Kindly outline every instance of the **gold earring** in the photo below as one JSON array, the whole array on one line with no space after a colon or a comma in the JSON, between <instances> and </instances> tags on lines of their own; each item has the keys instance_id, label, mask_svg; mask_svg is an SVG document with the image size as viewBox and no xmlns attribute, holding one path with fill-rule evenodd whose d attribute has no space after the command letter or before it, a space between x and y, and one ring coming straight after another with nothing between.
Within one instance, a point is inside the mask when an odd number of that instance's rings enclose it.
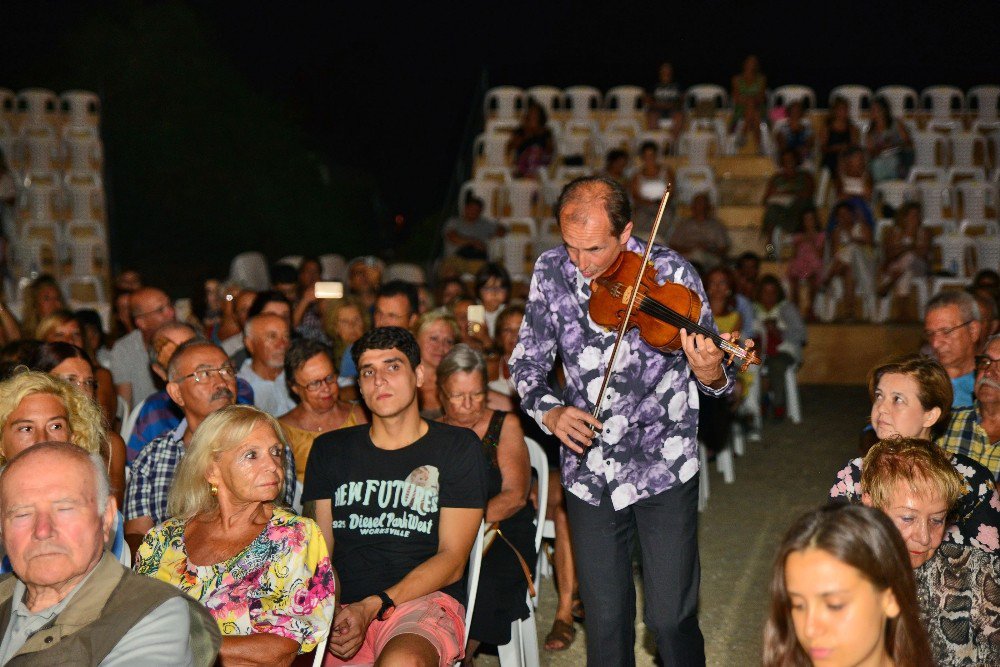
<instances>
[{"instance_id":1,"label":"gold earring","mask_svg":"<svg viewBox=\"0 0 1000 667\"><path fill-rule=\"evenodd\" d=\"M217 496L218 492L218 486L214 484L210 484L210 492L213 496Z\"/></svg>"}]
</instances>

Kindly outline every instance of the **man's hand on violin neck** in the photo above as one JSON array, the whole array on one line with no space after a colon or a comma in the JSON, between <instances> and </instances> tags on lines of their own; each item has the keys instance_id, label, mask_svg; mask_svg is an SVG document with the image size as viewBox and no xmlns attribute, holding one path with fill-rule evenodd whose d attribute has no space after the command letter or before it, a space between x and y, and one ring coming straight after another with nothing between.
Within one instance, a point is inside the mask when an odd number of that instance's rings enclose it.
<instances>
[{"instance_id":1,"label":"man's hand on violin neck","mask_svg":"<svg viewBox=\"0 0 1000 667\"><path fill-rule=\"evenodd\" d=\"M572 406L560 406L550 410L542 417L543 424L567 447L578 454L583 454L592 443L595 433L592 427L599 431L603 428L603 424L588 413Z\"/></svg>"},{"instance_id":2,"label":"man's hand on violin neck","mask_svg":"<svg viewBox=\"0 0 1000 667\"><path fill-rule=\"evenodd\" d=\"M724 357L724 353L715 343L712 339L700 334L690 334L684 329L680 330L682 346L690 367L698 381L709 387L718 388L725 384L726 378L722 364ZM730 334L720 334L724 339L729 340Z\"/></svg>"}]
</instances>

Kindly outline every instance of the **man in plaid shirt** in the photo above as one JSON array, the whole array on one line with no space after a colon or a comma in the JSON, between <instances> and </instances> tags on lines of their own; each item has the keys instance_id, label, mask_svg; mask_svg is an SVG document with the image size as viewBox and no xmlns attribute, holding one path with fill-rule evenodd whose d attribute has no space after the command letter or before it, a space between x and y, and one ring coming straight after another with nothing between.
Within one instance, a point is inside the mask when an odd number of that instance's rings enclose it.
<instances>
[{"instance_id":1,"label":"man in plaid shirt","mask_svg":"<svg viewBox=\"0 0 1000 667\"><path fill-rule=\"evenodd\" d=\"M988 338L983 353L975 357L975 401L972 407L954 410L946 433L939 441L940 446L947 451L968 456L976 460L989 469L996 480L1000 480L1000 333Z\"/></svg>"},{"instance_id":2,"label":"man in plaid shirt","mask_svg":"<svg viewBox=\"0 0 1000 667\"><path fill-rule=\"evenodd\" d=\"M195 339L184 343L178 347L169 362L167 391L171 398L183 411L184 419L175 429L154 440L141 451L131 466L132 474L126 489L125 506L125 538L134 552L149 529L169 518L167 511L167 499L176 469L195 431L208 415L223 407L234 404L236 397L236 372L224 351L218 346L208 341ZM286 446L285 455L285 503L290 506L295 492L295 471L293 453Z\"/></svg>"}]
</instances>

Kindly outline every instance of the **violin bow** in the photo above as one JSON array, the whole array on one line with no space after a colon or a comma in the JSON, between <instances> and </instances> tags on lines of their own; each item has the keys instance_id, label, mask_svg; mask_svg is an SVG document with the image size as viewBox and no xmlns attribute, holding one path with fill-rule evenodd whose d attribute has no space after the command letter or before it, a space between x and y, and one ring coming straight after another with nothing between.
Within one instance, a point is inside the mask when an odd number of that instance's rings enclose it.
<instances>
[{"instance_id":1,"label":"violin bow","mask_svg":"<svg viewBox=\"0 0 1000 667\"><path fill-rule=\"evenodd\" d=\"M601 409L607 387L614 370L621 342L625 334L639 293L639 289L643 275L643 271L641 268L637 273L635 282L630 289L625 314L616 333L616 338L608 365L592 415L596 420ZM649 261L654 241L665 212L672 190L672 184L668 183L663 196L648 239L640 267L645 267Z\"/></svg>"}]
</instances>

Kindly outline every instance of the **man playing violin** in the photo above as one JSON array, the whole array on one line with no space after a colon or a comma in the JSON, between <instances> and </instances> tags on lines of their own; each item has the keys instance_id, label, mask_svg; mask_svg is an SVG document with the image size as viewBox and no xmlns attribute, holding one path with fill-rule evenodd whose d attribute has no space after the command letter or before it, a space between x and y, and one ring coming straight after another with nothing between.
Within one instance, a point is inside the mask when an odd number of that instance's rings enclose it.
<instances>
[{"instance_id":1,"label":"man playing violin","mask_svg":"<svg viewBox=\"0 0 1000 667\"><path fill-rule=\"evenodd\" d=\"M626 333L597 420L589 413L596 404L616 334L594 323L587 312L592 280L602 275L624 250L642 254L645 246L632 236L631 211L627 195L618 183L606 177L587 177L575 180L564 188L555 207L564 244L541 255L535 266L519 340L510 358L511 374L525 411L562 442L561 463L581 595L587 615L588 665L634 665L635 592L632 574L632 537L637 534L642 553L646 622L655 635L661 658L668 665L704 665L704 642L697 619L700 574L697 538L699 463L697 436L699 392L717 397L731 389L734 372L725 365L723 351L709 338L681 330L682 349L670 354L643 343L636 328ZM695 291L703 303L698 323L707 330L717 331L699 276L682 256L666 247L654 246L650 256L661 284L669 279ZM564 366L567 387L561 391L549 385L547 377L558 355Z\"/></svg>"}]
</instances>

